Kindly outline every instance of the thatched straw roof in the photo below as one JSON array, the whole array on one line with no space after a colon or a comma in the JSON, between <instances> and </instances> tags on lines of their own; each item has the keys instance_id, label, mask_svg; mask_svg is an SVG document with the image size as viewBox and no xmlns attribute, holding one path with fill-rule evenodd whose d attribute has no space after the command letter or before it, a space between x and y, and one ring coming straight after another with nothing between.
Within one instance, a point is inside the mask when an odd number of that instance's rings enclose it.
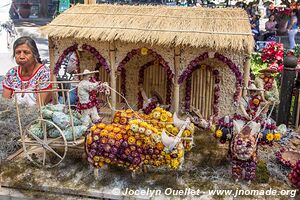
<instances>
[{"instance_id":1,"label":"thatched straw roof","mask_svg":"<svg viewBox=\"0 0 300 200\"><path fill-rule=\"evenodd\" d=\"M241 9L217 9L194 7L178 7L156 6L140 6L118 5L99 4L89 5L80 5L78 4L61 14L45 27L42 27L42 32L54 38L66 38L87 39L101 41L114 41L118 40L124 42L135 43L139 42L173 47L177 45L205 48L216 50L243 52L249 53L252 49L253 45L253 39L249 22L246 12Z\"/></svg>"}]
</instances>

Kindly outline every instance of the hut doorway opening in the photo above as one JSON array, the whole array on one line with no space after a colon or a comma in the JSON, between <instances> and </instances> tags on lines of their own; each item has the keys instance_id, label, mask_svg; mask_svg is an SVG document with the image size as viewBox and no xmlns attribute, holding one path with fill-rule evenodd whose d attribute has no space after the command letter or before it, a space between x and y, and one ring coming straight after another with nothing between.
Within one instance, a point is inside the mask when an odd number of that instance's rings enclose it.
<instances>
[{"instance_id":1,"label":"hut doorway opening","mask_svg":"<svg viewBox=\"0 0 300 200\"><path fill-rule=\"evenodd\" d=\"M120 75L118 77L120 85L120 93L125 96L131 106L135 109L141 109L144 101L141 94L141 90L142 88L149 99L154 90L163 100L163 104L167 104L171 102L172 92L172 84L173 74L166 61L158 54L152 50L145 48L140 49L135 49L128 53L127 55L119 65L118 70ZM124 102L123 99L119 99L120 102Z\"/></svg>"},{"instance_id":2,"label":"hut doorway opening","mask_svg":"<svg viewBox=\"0 0 300 200\"><path fill-rule=\"evenodd\" d=\"M170 78L167 74L165 70L158 60L153 60L144 65L140 67L139 74L139 80L138 85L140 89L138 92L138 108L140 109L142 108L144 103L147 102L155 93L158 97L159 95L160 103L161 104L165 105L169 105L171 104L172 90L173 85L172 82L172 77ZM142 93L143 91L148 99L144 99Z\"/></svg>"},{"instance_id":3,"label":"hut doorway opening","mask_svg":"<svg viewBox=\"0 0 300 200\"><path fill-rule=\"evenodd\" d=\"M184 97L185 103L185 110L188 111L195 110L202 115L203 118L207 119L214 114L213 111L214 99L215 81L215 77L212 69L210 66L203 64L199 64L192 72L190 76L186 78L185 85L185 93Z\"/></svg>"}]
</instances>

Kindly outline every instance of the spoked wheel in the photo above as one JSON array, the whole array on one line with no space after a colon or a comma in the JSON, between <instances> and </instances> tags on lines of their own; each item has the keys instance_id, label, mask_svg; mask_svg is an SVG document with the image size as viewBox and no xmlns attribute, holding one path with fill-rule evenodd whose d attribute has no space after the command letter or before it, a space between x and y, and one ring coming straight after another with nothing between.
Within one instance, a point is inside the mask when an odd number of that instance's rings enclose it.
<instances>
[{"instance_id":1,"label":"spoked wheel","mask_svg":"<svg viewBox=\"0 0 300 200\"><path fill-rule=\"evenodd\" d=\"M66 155L67 151L67 141L61 129L55 124L51 121L43 119L37 119L29 124L27 128L23 138L21 139L25 155L31 162L40 167L51 168L56 166L62 162ZM50 128L56 132L56 138L50 138L48 134ZM34 124L35 129L29 128Z\"/></svg>"}]
</instances>

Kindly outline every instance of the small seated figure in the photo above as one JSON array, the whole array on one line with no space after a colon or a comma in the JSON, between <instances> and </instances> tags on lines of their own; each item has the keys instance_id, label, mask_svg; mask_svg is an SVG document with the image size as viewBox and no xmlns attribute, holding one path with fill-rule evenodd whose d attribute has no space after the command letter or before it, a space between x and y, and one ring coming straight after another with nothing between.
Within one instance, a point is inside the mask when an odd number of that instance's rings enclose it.
<instances>
[{"instance_id":1,"label":"small seated figure","mask_svg":"<svg viewBox=\"0 0 300 200\"><path fill-rule=\"evenodd\" d=\"M143 88L141 87L139 87L139 89L143 98L143 107L142 109L145 114L150 114L153 109L156 108L158 104L162 104L163 102L162 98L161 97L157 92L152 90L150 93L151 94L151 98L148 98Z\"/></svg>"},{"instance_id":2,"label":"small seated figure","mask_svg":"<svg viewBox=\"0 0 300 200\"><path fill-rule=\"evenodd\" d=\"M97 73L99 71L94 71L92 72L86 69L83 73L77 74L75 75L80 76L78 75L82 76L82 79L78 85L78 100L77 109L82 115L82 119L83 125L89 126L91 124L91 120L94 123L98 123L102 120L101 119L98 114L97 107L99 103L97 99L97 92L101 92L106 94L107 95L111 94L110 93L108 87L108 83L104 82L105 83L98 82L92 79L91 74Z\"/></svg>"},{"instance_id":3,"label":"small seated figure","mask_svg":"<svg viewBox=\"0 0 300 200\"><path fill-rule=\"evenodd\" d=\"M268 69L263 69L259 71L261 73L255 79L255 83L260 90L263 91L261 94L263 101L264 101L268 104L264 110L265 114L269 109L269 106L274 104L277 105L279 104L279 92L278 90L276 81L274 77L274 74L278 72L276 71L278 70L266 68Z\"/></svg>"},{"instance_id":4,"label":"small seated figure","mask_svg":"<svg viewBox=\"0 0 300 200\"><path fill-rule=\"evenodd\" d=\"M252 82L248 88L247 86L248 94L246 97L242 97L241 100L240 104L240 108L242 112L242 116L240 118L245 121L253 120L258 121L260 120L260 117L256 115L260 114L261 106L264 105L264 100L262 96L261 97L261 92L264 90L257 88Z\"/></svg>"}]
</instances>

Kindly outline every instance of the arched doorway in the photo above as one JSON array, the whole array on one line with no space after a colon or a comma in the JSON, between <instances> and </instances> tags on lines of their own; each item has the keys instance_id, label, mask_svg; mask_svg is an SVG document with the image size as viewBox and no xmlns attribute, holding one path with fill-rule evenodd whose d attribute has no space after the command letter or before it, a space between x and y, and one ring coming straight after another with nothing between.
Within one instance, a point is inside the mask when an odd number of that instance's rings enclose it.
<instances>
[{"instance_id":1,"label":"arched doorway","mask_svg":"<svg viewBox=\"0 0 300 200\"><path fill-rule=\"evenodd\" d=\"M120 76L118 78L120 81L120 90L121 94L125 96L128 101L131 105L135 105L135 109L140 109L142 105L143 101L139 90L139 86L143 88L149 98L151 97L151 91L153 90L157 92L160 96L164 98L164 103L168 104L171 102L172 92L172 81L174 74L170 68L167 62L156 52L150 49L146 48L142 48L138 49L134 49L126 55L126 56L121 62L118 67L118 71L120 72ZM160 84L165 84L162 88Z\"/></svg>"}]
</instances>

